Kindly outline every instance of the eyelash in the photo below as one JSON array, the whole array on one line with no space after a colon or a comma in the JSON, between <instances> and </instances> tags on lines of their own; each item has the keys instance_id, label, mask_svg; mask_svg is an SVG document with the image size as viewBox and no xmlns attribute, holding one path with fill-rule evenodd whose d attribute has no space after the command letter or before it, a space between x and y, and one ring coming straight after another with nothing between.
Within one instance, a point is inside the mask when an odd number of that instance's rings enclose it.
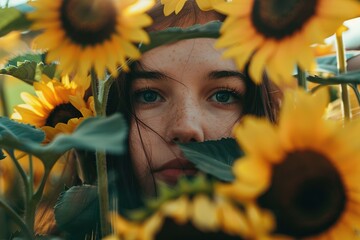
<instances>
[{"instance_id":1,"label":"eyelash","mask_svg":"<svg viewBox=\"0 0 360 240\"><path fill-rule=\"evenodd\" d=\"M224 105L228 105L240 102L242 102L243 98L243 93L237 89L232 87L220 87L214 90L209 98L209 100L217 93L221 92L221 91L230 93L232 96L233 97L238 100L230 103L220 102L215 102L218 104ZM135 101L140 103L143 104L153 104L159 101L150 102L142 101L138 99L146 92L153 92L157 94L157 97L159 97L163 100L164 98L159 94L158 90L150 88L151 87L145 87L134 91L133 95Z\"/></svg>"},{"instance_id":2,"label":"eyelash","mask_svg":"<svg viewBox=\"0 0 360 240\"><path fill-rule=\"evenodd\" d=\"M141 96L141 94L145 94L144 93L149 91L154 92L162 99L164 98L158 93L158 90L150 88L151 87L145 87L140 89L139 89L135 91L134 90L133 96L135 101L142 104L153 104L156 102L150 102L140 101L139 99Z\"/></svg>"},{"instance_id":3,"label":"eyelash","mask_svg":"<svg viewBox=\"0 0 360 240\"><path fill-rule=\"evenodd\" d=\"M214 97L216 97L216 94L220 92L227 92L225 93L230 94L230 97L233 97L234 99L233 101L229 102L213 101L217 104L224 106L230 105L237 104L241 103L243 100L243 93L236 88L230 87L221 87L214 90L209 99L210 100ZM229 100L228 98L227 101Z\"/></svg>"}]
</instances>

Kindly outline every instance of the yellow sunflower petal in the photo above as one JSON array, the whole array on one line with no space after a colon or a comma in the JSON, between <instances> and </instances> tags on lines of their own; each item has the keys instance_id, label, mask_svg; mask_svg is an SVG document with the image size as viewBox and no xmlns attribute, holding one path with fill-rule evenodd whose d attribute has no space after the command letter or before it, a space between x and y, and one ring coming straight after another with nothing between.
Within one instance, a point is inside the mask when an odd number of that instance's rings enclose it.
<instances>
[{"instance_id":1,"label":"yellow sunflower petal","mask_svg":"<svg viewBox=\"0 0 360 240\"><path fill-rule=\"evenodd\" d=\"M234 174L237 180L244 184L251 185L262 191L268 187L270 183L271 179L271 166L267 163L263 161L257 160L249 159L245 158L237 160L234 164L233 169Z\"/></svg>"},{"instance_id":2,"label":"yellow sunflower petal","mask_svg":"<svg viewBox=\"0 0 360 240\"><path fill-rule=\"evenodd\" d=\"M132 42L149 42L149 38L146 32L142 28L150 25L152 20L145 12L155 4L155 0L145 0L135 1L131 0L117 1L101 1L96 4L102 5L95 9L91 6L92 2L72 2L60 0L53 3L49 0L39 0L32 4L35 10L27 14L28 18L32 19L33 23L32 27L38 30L44 30L40 34L34 41L34 48L48 51L46 59L48 63L55 61L59 62L58 69L66 74L86 76L92 67L102 80L107 69L116 77L117 73L116 68L116 62L123 64L128 57L139 59L140 53ZM94 35L100 36L104 35L104 23L113 25L105 28L113 31L107 32L108 36L95 38L91 37L79 37L93 31L99 30L98 35L94 31ZM87 17L91 17L96 27L88 29ZM108 39L111 39L110 49L121 51L121 52L112 51L109 55L106 47ZM69 7L70 2L72 4L80 4L76 7ZM117 56L124 58L116 61ZM123 46L119 48L114 47L118 45ZM75 28L78 33L73 33ZM107 57L113 55L112 59Z\"/></svg>"},{"instance_id":3,"label":"yellow sunflower petal","mask_svg":"<svg viewBox=\"0 0 360 240\"><path fill-rule=\"evenodd\" d=\"M189 208L190 206L189 201L186 196L182 196L176 200L164 203L161 207L161 211L164 216L168 216L175 220L178 224L183 224L187 222L189 217Z\"/></svg>"},{"instance_id":4,"label":"yellow sunflower petal","mask_svg":"<svg viewBox=\"0 0 360 240\"><path fill-rule=\"evenodd\" d=\"M217 209L214 203L212 203L210 199L207 196L203 195L198 195L194 197L192 207L192 221L195 226L199 229L203 231L217 231L219 227L219 221L218 216Z\"/></svg>"},{"instance_id":5,"label":"yellow sunflower petal","mask_svg":"<svg viewBox=\"0 0 360 240\"><path fill-rule=\"evenodd\" d=\"M283 152L280 144L280 140L276 132L276 128L270 123L266 120L248 116L243 119L242 123L237 125L233 130L235 138L239 143L243 150L248 154L252 154L255 156L266 159L270 162L277 162L282 158Z\"/></svg>"},{"instance_id":6,"label":"yellow sunflower petal","mask_svg":"<svg viewBox=\"0 0 360 240\"><path fill-rule=\"evenodd\" d=\"M223 230L228 233L233 234L244 237L244 236L248 237L252 235L251 227L248 222L244 214L238 209L228 202L224 202L220 204L219 209L220 219L222 227Z\"/></svg>"}]
</instances>

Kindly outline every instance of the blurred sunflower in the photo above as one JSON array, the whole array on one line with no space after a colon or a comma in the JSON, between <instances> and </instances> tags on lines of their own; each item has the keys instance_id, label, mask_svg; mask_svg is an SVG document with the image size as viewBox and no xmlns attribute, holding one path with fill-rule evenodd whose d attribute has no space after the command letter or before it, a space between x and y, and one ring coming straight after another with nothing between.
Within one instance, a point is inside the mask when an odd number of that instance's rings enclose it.
<instances>
[{"instance_id":1,"label":"blurred sunflower","mask_svg":"<svg viewBox=\"0 0 360 240\"><path fill-rule=\"evenodd\" d=\"M9 192L18 190L19 184L22 188L22 183L18 182L20 178L19 173L14 164L8 155L6 158L0 161L0 194L5 194L5 195ZM65 167L65 160L64 156L58 160L51 171L50 176L45 187L45 195L51 193L54 183L58 179L63 176L63 171ZM33 181L33 186L35 190L39 187L44 174L44 167L42 162L38 157L32 156ZM28 174L30 173L29 155L23 152L15 151L15 156L20 165L24 171Z\"/></svg>"},{"instance_id":2,"label":"blurred sunflower","mask_svg":"<svg viewBox=\"0 0 360 240\"><path fill-rule=\"evenodd\" d=\"M11 118L20 122L30 124L43 129L46 134L46 138L45 142L51 141L55 135L61 132L64 133L71 133L84 118L94 116L94 108L93 97L89 97L87 101L84 100L85 91L89 86L90 82L89 78L82 82L82 78L75 77L71 82L67 76L63 77L61 82L54 79L50 79L44 74L41 81L34 83L34 87L37 97L25 92L21 93L21 98L24 100L25 104L21 104L15 107Z\"/></svg>"},{"instance_id":3,"label":"blurred sunflower","mask_svg":"<svg viewBox=\"0 0 360 240\"><path fill-rule=\"evenodd\" d=\"M112 236L115 239L180 239L251 239L265 239L274 228L274 220L272 215L269 211L259 209L252 201L245 204L235 204L222 197L213 194L212 183L202 176L198 176L194 181L181 179L177 186L170 188L163 186L160 187L160 196L152 201L148 202L145 209L133 211L129 214L131 221L115 214L110 218L115 230L116 235Z\"/></svg>"},{"instance_id":4,"label":"blurred sunflower","mask_svg":"<svg viewBox=\"0 0 360 240\"><path fill-rule=\"evenodd\" d=\"M9 157L6 157L0 161L0 195L4 195L5 194L13 187L15 178L15 168Z\"/></svg>"},{"instance_id":5,"label":"blurred sunflower","mask_svg":"<svg viewBox=\"0 0 360 240\"><path fill-rule=\"evenodd\" d=\"M360 122L354 121L343 127L340 122L327 120L323 117L328 103L328 93L326 89L318 91L316 95L311 96L300 90L286 92L278 126L273 125L264 119L258 119L251 117L244 118L243 123L237 126L234 131L236 138L246 154L245 158L236 162L233 169L236 179L234 183L228 185L222 184L217 187L217 192L242 201L256 198L260 207L271 210L275 214L277 228L276 232L298 239L354 239L360 227L360 187L358 183L360 174L360 142L358 136L360 129Z\"/></svg>"},{"instance_id":6,"label":"blurred sunflower","mask_svg":"<svg viewBox=\"0 0 360 240\"><path fill-rule=\"evenodd\" d=\"M148 35L142 28L151 24L152 21L150 17L144 13L147 10L154 4L154 0L124 0L120 1L114 0L40 0L29 2L36 10L27 15L29 19L33 21L32 29L45 31L34 40L34 48L48 49L47 61L60 61L60 69L65 74L76 72L82 76L87 75L89 70L93 68L101 80L105 77L105 70L109 70L112 75L116 76L118 73L117 67L120 66L124 69L128 69L126 61L128 58L133 59L139 59L140 53L133 43L148 43L149 39Z\"/></svg>"},{"instance_id":7,"label":"blurred sunflower","mask_svg":"<svg viewBox=\"0 0 360 240\"><path fill-rule=\"evenodd\" d=\"M221 48L227 48L223 54L224 58L234 58L239 69L243 70L250 59L249 74L256 83L261 83L264 70L276 84L288 83L293 80L292 75L296 63L304 70L313 70L315 66L314 54L309 45L316 43L322 43L324 39L334 33L345 20L358 16L360 11L360 3L353 0L301 0L295 1L279 0L234 0L228 2L219 4L214 6L216 10L228 16L227 17L221 29L221 36L216 43L216 47Z\"/></svg>"},{"instance_id":8,"label":"blurred sunflower","mask_svg":"<svg viewBox=\"0 0 360 240\"><path fill-rule=\"evenodd\" d=\"M244 211L224 199L215 201L212 200L205 195L199 194L192 200L185 196L164 203L156 213L142 222L138 222L130 221L116 214L112 214L110 218L116 234L104 239L135 239L139 240L148 239L157 239L155 240L170 239L178 240L187 239L222 239L226 240L239 239L263 239L270 238L269 232L274 229L274 223L272 215L267 210L260 210L255 204L247 204Z\"/></svg>"},{"instance_id":9,"label":"blurred sunflower","mask_svg":"<svg viewBox=\"0 0 360 240\"><path fill-rule=\"evenodd\" d=\"M168 16L174 12L177 14L180 12L187 1L188 0L161 0L161 4L165 5L163 11L165 16ZM223 2L226 0L196 0L196 2L198 6L202 11L206 11L213 10L213 5L217 3Z\"/></svg>"}]
</instances>

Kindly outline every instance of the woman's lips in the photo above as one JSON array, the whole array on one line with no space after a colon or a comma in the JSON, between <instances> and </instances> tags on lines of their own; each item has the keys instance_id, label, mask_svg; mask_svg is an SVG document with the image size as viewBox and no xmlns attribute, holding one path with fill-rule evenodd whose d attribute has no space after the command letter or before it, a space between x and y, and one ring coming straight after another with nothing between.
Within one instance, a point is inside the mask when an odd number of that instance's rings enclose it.
<instances>
[{"instance_id":1,"label":"woman's lips","mask_svg":"<svg viewBox=\"0 0 360 240\"><path fill-rule=\"evenodd\" d=\"M176 184L180 176L191 176L195 175L198 171L198 169L196 169L194 164L184 159L177 158L167 162L158 168L153 171L154 174L156 179L160 180L172 185Z\"/></svg>"}]
</instances>

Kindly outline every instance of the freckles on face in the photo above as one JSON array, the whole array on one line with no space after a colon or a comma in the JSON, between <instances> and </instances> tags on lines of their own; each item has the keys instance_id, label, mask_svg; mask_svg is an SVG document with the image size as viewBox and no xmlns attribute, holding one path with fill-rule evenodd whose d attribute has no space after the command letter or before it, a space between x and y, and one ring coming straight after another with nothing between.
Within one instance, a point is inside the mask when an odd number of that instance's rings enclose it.
<instances>
[{"instance_id":1,"label":"freckles on face","mask_svg":"<svg viewBox=\"0 0 360 240\"><path fill-rule=\"evenodd\" d=\"M132 82L131 95L137 121L133 118L130 133L130 144L131 156L135 164L139 178L145 188L149 188L150 177L153 169L161 169L163 165L174 159L183 159L183 155L174 142L183 142L213 140L231 136L231 130L242 114L243 105L243 98L246 88L243 74L237 71L235 64L231 60L221 60L221 53L213 47L215 39L192 39L180 41L174 44L162 46L145 53L141 60L141 68L137 69L134 74L136 77ZM154 174L156 179L158 174Z\"/></svg>"}]
</instances>

